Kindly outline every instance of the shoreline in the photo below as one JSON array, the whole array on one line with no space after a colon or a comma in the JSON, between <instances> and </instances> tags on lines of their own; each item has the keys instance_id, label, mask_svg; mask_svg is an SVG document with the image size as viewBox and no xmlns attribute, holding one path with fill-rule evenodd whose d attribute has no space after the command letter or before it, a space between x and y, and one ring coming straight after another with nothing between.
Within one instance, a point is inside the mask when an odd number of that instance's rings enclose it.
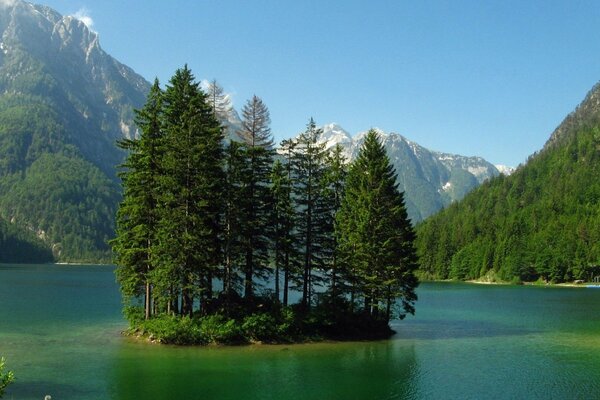
<instances>
[{"instance_id":1,"label":"shoreline","mask_svg":"<svg viewBox=\"0 0 600 400\"><path fill-rule=\"evenodd\" d=\"M526 286L549 287L581 288L585 288L596 287L600 288L600 284L592 282L585 282L577 283L573 282L555 283L541 283L536 281L528 282L523 282L518 284L514 284L509 282L494 282L479 280L469 280L463 282L467 283L483 285L507 285Z\"/></svg>"},{"instance_id":2,"label":"shoreline","mask_svg":"<svg viewBox=\"0 0 600 400\"><path fill-rule=\"evenodd\" d=\"M526 286L549 287L578 288L600 288L600 283L594 282L585 282L577 283L573 282L553 283L541 283L537 281L533 281L517 283L513 283L505 281L493 281L477 279L468 280L462 281L463 280L441 279L420 280L421 283L433 282L431 283L464 283L478 285L503 285Z\"/></svg>"}]
</instances>

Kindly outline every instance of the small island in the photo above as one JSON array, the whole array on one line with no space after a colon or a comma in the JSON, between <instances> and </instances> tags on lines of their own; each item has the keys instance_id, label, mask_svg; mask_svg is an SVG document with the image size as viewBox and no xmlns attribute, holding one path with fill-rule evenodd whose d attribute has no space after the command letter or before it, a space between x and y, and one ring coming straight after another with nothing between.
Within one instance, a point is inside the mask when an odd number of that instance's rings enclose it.
<instances>
[{"instance_id":1,"label":"small island","mask_svg":"<svg viewBox=\"0 0 600 400\"><path fill-rule=\"evenodd\" d=\"M128 333L162 343L189 345L193 344L288 343L330 339L379 339L391 336L390 320L414 313L417 257L413 244L416 237L406 211L403 195L398 189L395 172L375 130L369 130L356 160L348 165L340 145L329 149L318 139L321 132L311 118L304 132L275 148L271 134L269 112L263 101L255 95L243 106L241 127L232 127L225 118L232 105L215 80L202 88L187 66L177 71L163 90L156 79L143 108L137 112L138 137L118 142L128 155L120 171L124 194L117 216L117 236L111 243L117 266L116 272L125 303L124 312L130 324Z\"/></svg>"}]
</instances>

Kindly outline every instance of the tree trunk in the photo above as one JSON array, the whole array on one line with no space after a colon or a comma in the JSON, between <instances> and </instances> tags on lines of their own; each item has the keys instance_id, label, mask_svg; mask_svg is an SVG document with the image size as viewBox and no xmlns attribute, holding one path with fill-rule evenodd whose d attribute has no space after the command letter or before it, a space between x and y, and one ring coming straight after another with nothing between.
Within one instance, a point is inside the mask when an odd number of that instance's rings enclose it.
<instances>
[{"instance_id":1,"label":"tree trunk","mask_svg":"<svg viewBox=\"0 0 600 400\"><path fill-rule=\"evenodd\" d=\"M286 253L285 258L284 282L283 295L283 305L286 306L288 305L288 301L289 279L289 255L290 254Z\"/></svg>"},{"instance_id":2,"label":"tree trunk","mask_svg":"<svg viewBox=\"0 0 600 400\"><path fill-rule=\"evenodd\" d=\"M252 283L253 275L253 270L252 266L253 260L253 253L251 248L249 248L246 253L245 282L245 291L244 296L246 300L252 299L253 295L253 281Z\"/></svg>"},{"instance_id":3,"label":"tree trunk","mask_svg":"<svg viewBox=\"0 0 600 400\"><path fill-rule=\"evenodd\" d=\"M279 251L278 246L276 246L275 257L275 299L276 303L279 303L280 299L279 295L280 293L279 271L279 265L278 261L279 257Z\"/></svg>"},{"instance_id":4,"label":"tree trunk","mask_svg":"<svg viewBox=\"0 0 600 400\"><path fill-rule=\"evenodd\" d=\"M151 287L150 283L147 279L146 281L145 288L145 319L149 321L151 314L151 306L152 302L151 297Z\"/></svg>"}]
</instances>

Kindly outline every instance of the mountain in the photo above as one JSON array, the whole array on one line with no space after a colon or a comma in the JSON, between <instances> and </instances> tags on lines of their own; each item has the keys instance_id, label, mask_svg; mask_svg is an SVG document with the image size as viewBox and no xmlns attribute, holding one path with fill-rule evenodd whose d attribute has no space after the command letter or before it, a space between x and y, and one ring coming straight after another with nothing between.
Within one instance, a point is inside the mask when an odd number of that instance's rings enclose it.
<instances>
[{"instance_id":1,"label":"mountain","mask_svg":"<svg viewBox=\"0 0 600 400\"><path fill-rule=\"evenodd\" d=\"M134 109L142 106L150 86L142 77L107 54L100 46L98 35L76 18L61 15L47 7L16 0L9 2L0 2L0 158L0 221L11 226L10 232L21 232L17 236L28 242L41 241L52 250L54 259L62 261L89 261L108 260L110 256L107 240L113 236L116 206L120 198L115 166L121 162L123 155L114 145L117 138L135 136ZM7 251L8 241L0 241L0 262ZM5 238L16 238L15 234L6 233Z\"/></svg>"},{"instance_id":2,"label":"mountain","mask_svg":"<svg viewBox=\"0 0 600 400\"><path fill-rule=\"evenodd\" d=\"M377 128L380 138L397 173L400 190L405 191L405 199L409 216L413 222L421 221L449 204L462 198L467 193L484 182L500 173L496 167L480 157L469 157L432 151L425 148L397 133L387 133ZM333 148L337 143L343 147L346 158L350 161L354 159L363 143L366 132L359 133L353 137L340 126L334 123L323 125L320 142L325 143L327 148Z\"/></svg>"},{"instance_id":3,"label":"mountain","mask_svg":"<svg viewBox=\"0 0 600 400\"><path fill-rule=\"evenodd\" d=\"M564 281L576 279L589 279L600 274L600 85L596 85L577 108L555 130L541 151L531 156L527 162L507 178L503 175L485 183L464 198L418 226L418 246L423 276L433 278L475 279L486 275L487 279Z\"/></svg>"}]
</instances>

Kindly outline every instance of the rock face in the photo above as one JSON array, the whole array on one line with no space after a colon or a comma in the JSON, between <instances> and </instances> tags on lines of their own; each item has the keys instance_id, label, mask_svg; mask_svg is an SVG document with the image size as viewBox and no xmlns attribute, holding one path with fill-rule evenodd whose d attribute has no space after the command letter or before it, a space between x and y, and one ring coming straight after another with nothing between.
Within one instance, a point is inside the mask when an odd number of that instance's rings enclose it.
<instances>
[{"instance_id":1,"label":"rock face","mask_svg":"<svg viewBox=\"0 0 600 400\"><path fill-rule=\"evenodd\" d=\"M41 242L61 261L87 261L110 260L110 254L107 242L114 235L114 217L119 199L119 190L115 167L123 160L123 153L114 145L118 138L136 136L133 110L142 106L151 85L133 70L114 59L101 48L98 34L89 29L82 21L70 16L63 16L50 8L18 0L0 0L0 254L8 241L1 242L7 231L16 232L21 242L31 241L37 248ZM405 190L409 215L415 223L453 201L498 172L492 165L477 157L465 157L432 152L397 134L379 132L399 176L400 189ZM324 127L323 140L330 147L338 143L345 147L349 159L356 155L362 143L363 133L352 137L339 126L330 123ZM226 121L228 138L234 139L241 120L233 108Z\"/></svg>"},{"instance_id":2,"label":"rock face","mask_svg":"<svg viewBox=\"0 0 600 400\"><path fill-rule=\"evenodd\" d=\"M587 94L583 101L578 105L574 111L569 114L553 132L541 151L543 152L560 144L569 139L570 136L578 134L581 129L596 126L600 124L600 82L598 82Z\"/></svg>"},{"instance_id":3,"label":"rock face","mask_svg":"<svg viewBox=\"0 0 600 400\"><path fill-rule=\"evenodd\" d=\"M0 6L0 219L32 233L45 232L37 237L53 250L57 259L68 261L91 261L109 257L107 241L114 233L114 214L119 197L116 169L124 154L114 145L118 138L135 136L134 109L142 106L150 86L143 78L102 50L98 35L75 17L61 15L50 8L18 0L3 1Z\"/></svg>"},{"instance_id":4,"label":"rock face","mask_svg":"<svg viewBox=\"0 0 600 400\"><path fill-rule=\"evenodd\" d=\"M50 8L18 0L3 3L0 18L0 49L0 93L7 95L11 94L37 96L56 107L68 122L68 130L72 133L68 139L81 150L83 156L109 174L122 157L113 145L116 139L123 136L130 137L135 134L135 125L133 121L133 108L142 106L150 84L128 67L120 63L103 51L97 34L89 29L84 23L70 16L62 16Z\"/></svg>"},{"instance_id":5,"label":"rock face","mask_svg":"<svg viewBox=\"0 0 600 400\"><path fill-rule=\"evenodd\" d=\"M469 157L431 151L397 133L387 133L377 128L380 137L386 149L398 176L399 186L404 192L409 216L413 222L417 222L431 215L452 202L461 199L467 193L491 177L497 176L500 172L496 167L480 157ZM327 149L339 144L343 147L346 158L350 161L355 158L364 140L366 132L362 132L352 136L340 126L332 123L322 126L323 131L320 141L326 143Z\"/></svg>"}]
</instances>

